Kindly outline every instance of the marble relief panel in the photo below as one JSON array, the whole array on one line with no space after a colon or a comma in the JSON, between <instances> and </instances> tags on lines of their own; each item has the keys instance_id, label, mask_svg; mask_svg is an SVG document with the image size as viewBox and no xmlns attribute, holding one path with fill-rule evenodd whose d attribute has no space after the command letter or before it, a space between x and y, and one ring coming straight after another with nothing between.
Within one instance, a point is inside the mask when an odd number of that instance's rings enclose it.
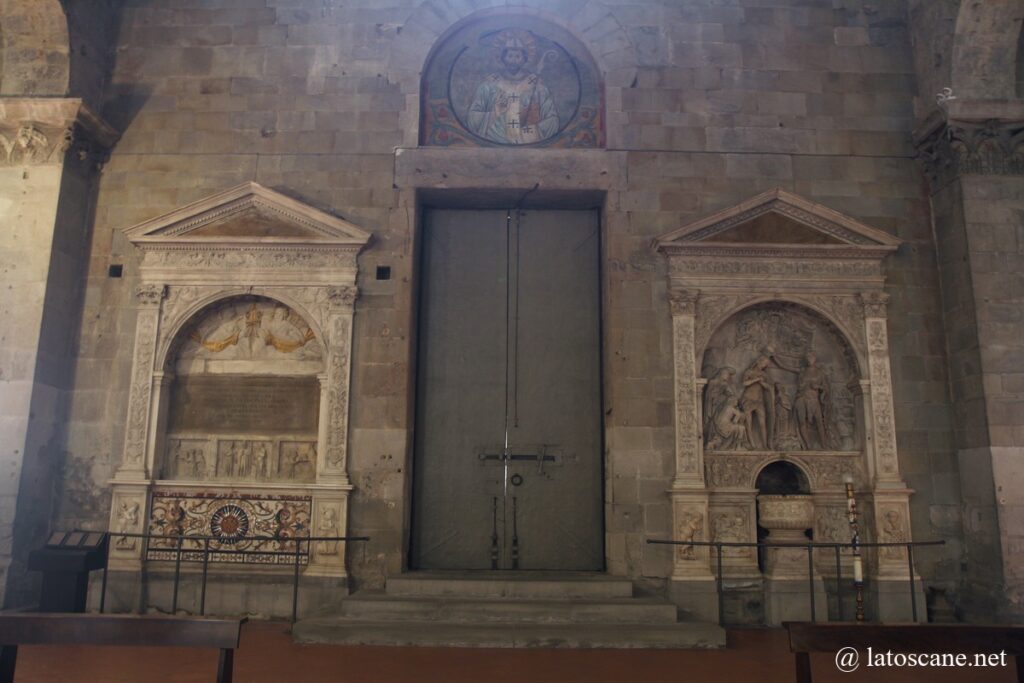
<instances>
[{"instance_id":1,"label":"marble relief panel","mask_svg":"<svg viewBox=\"0 0 1024 683\"><path fill-rule=\"evenodd\" d=\"M322 348L309 325L296 313L287 306L269 300L243 298L230 300L208 312L185 333L186 338L178 353L178 358L259 359L273 359L287 356L297 359L322 359Z\"/></svg>"},{"instance_id":2,"label":"marble relief panel","mask_svg":"<svg viewBox=\"0 0 1024 683\"><path fill-rule=\"evenodd\" d=\"M267 438L177 437L167 438L163 478L187 481L264 482L311 482L315 480L317 453L315 438Z\"/></svg>"},{"instance_id":3,"label":"marble relief panel","mask_svg":"<svg viewBox=\"0 0 1024 683\"><path fill-rule=\"evenodd\" d=\"M703 431L705 451L851 451L859 447L854 393L858 372L852 351L834 327L808 309L782 302L773 302L752 307L735 315L713 334L704 354L702 372L707 381L703 398Z\"/></svg>"}]
</instances>

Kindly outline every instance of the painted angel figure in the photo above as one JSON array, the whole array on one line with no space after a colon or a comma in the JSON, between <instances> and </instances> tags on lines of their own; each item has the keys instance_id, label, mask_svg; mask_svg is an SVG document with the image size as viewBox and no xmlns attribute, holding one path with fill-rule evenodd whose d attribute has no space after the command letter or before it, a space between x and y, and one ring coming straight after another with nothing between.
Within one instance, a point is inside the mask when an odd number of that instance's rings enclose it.
<instances>
[{"instance_id":1,"label":"painted angel figure","mask_svg":"<svg viewBox=\"0 0 1024 683\"><path fill-rule=\"evenodd\" d=\"M477 86L474 98L467 113L467 123L472 132L490 141L514 145L539 142L555 135L559 129L559 117L550 92L539 73L543 66L544 58L555 53L546 53L534 71L529 68L536 51L535 41L528 32L519 30L506 30L498 33L494 44L501 69L489 75Z\"/></svg>"}]
</instances>

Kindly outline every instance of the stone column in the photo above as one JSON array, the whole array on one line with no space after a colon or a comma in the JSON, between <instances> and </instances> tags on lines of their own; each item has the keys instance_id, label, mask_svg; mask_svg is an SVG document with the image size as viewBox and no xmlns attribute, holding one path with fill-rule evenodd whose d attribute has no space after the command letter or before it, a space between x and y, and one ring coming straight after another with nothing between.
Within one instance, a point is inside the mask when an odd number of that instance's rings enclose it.
<instances>
[{"instance_id":1,"label":"stone column","mask_svg":"<svg viewBox=\"0 0 1024 683\"><path fill-rule=\"evenodd\" d=\"M118 134L93 114L78 98L0 98L0 249L0 313L4 321L4 340L0 363L0 395L4 396L0 419L0 604L12 607L36 601L35 578L25 572L26 553L43 542L53 505L54 477L59 470L74 352L71 340L75 338L80 317L96 181L103 161ZM30 482L33 490L22 490L23 483Z\"/></svg>"},{"instance_id":2,"label":"stone column","mask_svg":"<svg viewBox=\"0 0 1024 683\"><path fill-rule=\"evenodd\" d=\"M697 387L697 376L695 356L695 320L698 291L673 288L669 294L672 318L676 441L675 448L676 472L670 492L673 514L673 540L706 541L709 537L708 519L709 499L704 480L702 446L699 426L701 421ZM674 602L698 617L718 621L718 612L715 580L710 570L710 554L707 547L691 546L674 546L671 596Z\"/></svg>"},{"instance_id":3,"label":"stone column","mask_svg":"<svg viewBox=\"0 0 1024 683\"><path fill-rule=\"evenodd\" d=\"M919 156L929 180L949 362L960 485L957 503L961 506L966 563L959 597L968 619L1020 621L1024 616L1024 530L1018 521L1024 513L1024 487L1020 486L1024 447L1024 374L1021 369L1024 362L1024 290L1019 275L1024 269L1020 216L1024 209L1024 103L1019 100L973 100L963 97L945 100L915 133Z\"/></svg>"}]
</instances>

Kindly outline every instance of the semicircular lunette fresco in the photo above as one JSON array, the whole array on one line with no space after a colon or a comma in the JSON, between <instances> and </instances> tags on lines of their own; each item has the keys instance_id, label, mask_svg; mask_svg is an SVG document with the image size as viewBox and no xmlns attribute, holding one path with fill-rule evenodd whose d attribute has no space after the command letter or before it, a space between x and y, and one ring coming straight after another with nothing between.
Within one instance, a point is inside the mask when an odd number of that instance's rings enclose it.
<instances>
[{"instance_id":1,"label":"semicircular lunette fresco","mask_svg":"<svg viewBox=\"0 0 1024 683\"><path fill-rule=\"evenodd\" d=\"M436 146L532 146L566 148L603 147L603 89L596 66L583 45L565 30L541 20L524 17L512 24L507 17L490 17L470 24L458 30L439 45L424 72L421 144Z\"/></svg>"},{"instance_id":2,"label":"semicircular lunette fresco","mask_svg":"<svg viewBox=\"0 0 1024 683\"><path fill-rule=\"evenodd\" d=\"M833 325L801 306L781 302L769 302L746 309L731 317L713 336L704 355L702 373L707 380L703 398L704 440L707 451L851 451L859 448L855 400L858 372L852 350Z\"/></svg>"}]
</instances>

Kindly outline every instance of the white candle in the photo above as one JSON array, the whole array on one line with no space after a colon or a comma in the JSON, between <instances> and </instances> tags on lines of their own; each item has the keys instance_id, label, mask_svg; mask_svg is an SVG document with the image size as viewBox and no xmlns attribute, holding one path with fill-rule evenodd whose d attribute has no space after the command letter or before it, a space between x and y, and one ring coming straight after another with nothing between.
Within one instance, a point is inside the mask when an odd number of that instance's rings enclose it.
<instances>
[{"instance_id":1,"label":"white candle","mask_svg":"<svg viewBox=\"0 0 1024 683\"><path fill-rule=\"evenodd\" d=\"M854 556L854 576L855 582L859 583L863 583L863 575L862 560L861 556L857 555L858 556Z\"/></svg>"}]
</instances>

